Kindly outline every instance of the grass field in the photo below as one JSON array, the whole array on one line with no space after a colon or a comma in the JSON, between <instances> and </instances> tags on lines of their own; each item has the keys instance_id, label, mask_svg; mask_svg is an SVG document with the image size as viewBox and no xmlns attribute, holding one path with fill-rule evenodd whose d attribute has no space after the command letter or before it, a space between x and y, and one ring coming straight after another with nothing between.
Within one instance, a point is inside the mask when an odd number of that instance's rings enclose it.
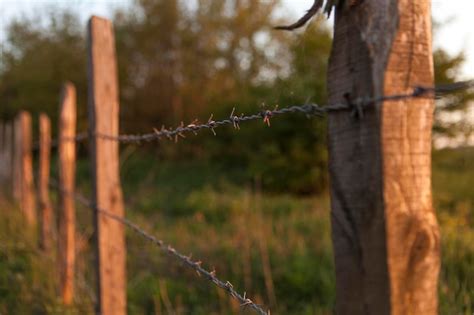
<instances>
[{"instance_id":1,"label":"grass field","mask_svg":"<svg viewBox=\"0 0 474 315\"><path fill-rule=\"evenodd\" d=\"M334 301L335 281L329 222L329 201L326 195L306 197L260 193L258 179L250 181L243 176L241 170L212 166L204 162L166 163L147 155L132 154L125 154L121 171L128 217L183 252L203 261L204 267L216 270L218 276L231 282L238 291L245 292L257 302L270 306L273 314L331 314ZM77 212L78 222L78 262L77 285L78 296L74 307L64 310L55 298L55 275L52 257L47 257L37 250L31 231L25 231L16 210L8 202L1 203L0 234L0 314L92 314L93 290L90 211L79 207ZM474 153L473 149L439 151L434 153L433 174L434 199L442 231L442 248L443 262L440 287L440 314L472 314L474 310ZM228 314L239 313L240 307L222 292L192 272L187 270L132 233L127 231L128 257L128 292L129 314ZM88 194L87 163L79 163L78 180L81 190Z\"/></svg>"}]
</instances>

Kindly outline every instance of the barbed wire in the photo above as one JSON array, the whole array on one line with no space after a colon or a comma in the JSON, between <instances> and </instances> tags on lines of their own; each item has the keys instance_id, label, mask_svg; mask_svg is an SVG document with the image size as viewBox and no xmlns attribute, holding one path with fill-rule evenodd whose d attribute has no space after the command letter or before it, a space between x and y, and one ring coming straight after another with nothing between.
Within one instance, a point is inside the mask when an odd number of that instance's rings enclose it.
<instances>
[{"instance_id":1,"label":"barbed wire","mask_svg":"<svg viewBox=\"0 0 474 315\"><path fill-rule=\"evenodd\" d=\"M344 95L345 102L320 106L314 103L287 107L279 109L277 105L273 110L264 110L254 114L244 115L235 115L235 107L232 111L228 119L214 120L212 114L206 123L198 124L197 120L185 126L183 122L179 127L172 129L166 129L163 125L159 130L154 128L152 133L138 134L131 134L113 135L94 132L83 132L70 139L78 142L87 140L91 137L125 143L138 143L156 141L165 138L177 141L180 137L185 139L185 134L191 133L196 134L200 131L205 129L209 130L216 136L215 129L222 126L231 125L236 129L240 129L240 124L248 121L261 120L270 127L270 119L279 115L294 113L301 113L310 116L318 116L322 117L328 113L340 111L352 111L353 116L362 117L366 108L380 102L402 100L411 98L430 97L441 97L447 94L474 88L474 80L469 80L454 83L427 87L421 86L415 86L410 92L376 97L360 97L355 99L351 99L349 94ZM56 139L52 141L52 147L56 147L59 143Z\"/></svg>"},{"instance_id":2,"label":"barbed wire","mask_svg":"<svg viewBox=\"0 0 474 315\"><path fill-rule=\"evenodd\" d=\"M163 126L160 130L156 129L151 133L135 135L131 134L127 134L115 136L99 133L94 134L96 137L104 139L127 143L135 143L148 142L164 138L173 139L177 141L180 137L184 138L186 133L196 133L204 129L211 130L214 135L216 134L214 129L226 125L232 125L236 129L240 129L240 123L248 121L259 120L263 119L263 122L270 126L270 119L275 116L291 113L302 113L311 116L323 116L328 113L339 111L350 110L354 116L362 117L364 108L380 102L401 100L405 99L431 96L432 97L441 96L445 94L468 89L474 87L474 80L470 80L456 83L429 87L417 86L413 88L411 92L369 98L365 97L351 100L349 95L345 95L346 102L323 106L318 105L313 103L309 104L292 106L279 109L276 107L272 110L265 110L255 114L245 115L235 115L235 107L232 111L228 119L215 121L212 114L207 122L202 124L194 122L187 125L182 124L174 129L167 129Z\"/></svg>"},{"instance_id":3,"label":"barbed wire","mask_svg":"<svg viewBox=\"0 0 474 315\"><path fill-rule=\"evenodd\" d=\"M245 291L243 295L242 295L235 290L230 282L221 280L217 278L215 270L209 271L203 268L201 261L192 260L191 255L187 256L178 251L170 245L150 234L133 222L125 218L95 206L88 198L81 194L76 192L74 193L61 188L56 180L52 179L50 181L50 186L59 190L63 193L72 196L77 201L84 206L116 221L126 226L141 236L155 245L165 253L175 258L188 267L194 270L198 275L203 277L228 293L228 294L239 302L241 307L250 308L260 315L270 315L270 310L266 311L260 306L247 297Z\"/></svg>"}]
</instances>

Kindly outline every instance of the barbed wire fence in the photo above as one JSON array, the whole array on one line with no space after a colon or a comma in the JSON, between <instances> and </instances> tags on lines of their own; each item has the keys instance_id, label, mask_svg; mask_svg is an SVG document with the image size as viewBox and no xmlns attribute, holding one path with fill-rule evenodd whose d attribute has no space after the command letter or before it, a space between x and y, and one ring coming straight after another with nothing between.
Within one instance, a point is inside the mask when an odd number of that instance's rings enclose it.
<instances>
[{"instance_id":1,"label":"barbed wire fence","mask_svg":"<svg viewBox=\"0 0 474 315\"><path fill-rule=\"evenodd\" d=\"M321 106L317 104L311 103L280 108L267 109L250 114L238 114L235 107L228 117L215 121L212 114L204 123L200 123L196 120L189 124L181 123L177 128L154 128L153 132L142 134L123 134L113 135L104 133L88 131L79 133L73 137L66 137L53 139L50 144L50 148L59 146L60 141L71 141L77 143L96 139L108 140L128 144L140 144L167 139L177 142L181 138L185 138L187 134L196 135L202 131L209 130L214 136L217 134L215 129L229 125L238 131L244 123L261 120L265 124L270 127L272 118L293 114L301 114L311 117L322 118L332 113L345 111L356 119L363 120L364 112L383 102L398 101L416 98L440 98L458 92L474 89L474 80L443 85L429 86L416 86L403 93L370 97L360 97L352 99L350 95L344 95L345 102ZM53 188L58 189L61 193L72 196L76 201L86 207L127 227L135 233L156 246L164 253L174 258L184 266L193 270L200 276L222 289L230 296L239 302L242 307L248 308L261 315L270 314L269 310L265 311L264 307L253 302L245 293L241 294L237 292L229 281L224 281L218 278L215 270L209 271L202 267L202 262L185 255L167 243L151 234L135 223L124 217L119 216L105 209L97 207L90 199L80 193L72 192L63 189L56 180L51 180L49 184ZM38 143L33 146L34 150L40 148Z\"/></svg>"},{"instance_id":2,"label":"barbed wire fence","mask_svg":"<svg viewBox=\"0 0 474 315\"><path fill-rule=\"evenodd\" d=\"M369 98L359 98L352 100L348 97L346 103L332 104L321 106L314 104L307 104L261 111L257 113L245 115L237 115L234 107L229 117L221 120L213 120L213 114L204 124L194 123L186 125L182 123L179 127L172 129L161 128L145 134L122 134L115 136L100 133L82 132L71 138L54 139L51 143L53 147L58 145L59 140L79 142L90 140L92 137L124 143L133 143L137 144L165 139L169 139L177 142L179 138L184 138L186 134L196 134L203 130L209 130L216 136L215 129L223 126L230 125L235 129L239 130L242 123L259 120L270 126L270 120L274 117L297 113L306 115L310 117L323 117L333 112L346 111L358 119L363 119L364 111L380 102L397 101L414 98L439 98L449 94L467 90L474 88L474 80L430 87L413 87L410 92ZM261 315L270 314L269 310L265 311L264 307L253 302L247 295L238 293L230 282L221 280L217 277L215 270L209 271L202 267L202 262L194 260L189 256L184 255L170 245L149 233L135 223L126 218L118 216L104 209L98 208L90 199L79 193L73 193L62 189L56 180L51 180L50 186L61 191L62 193L73 196L76 201L86 207L127 227L135 233L156 246L164 253L174 258L184 266L190 268L205 279L222 289L239 302L242 307L249 308Z\"/></svg>"}]
</instances>

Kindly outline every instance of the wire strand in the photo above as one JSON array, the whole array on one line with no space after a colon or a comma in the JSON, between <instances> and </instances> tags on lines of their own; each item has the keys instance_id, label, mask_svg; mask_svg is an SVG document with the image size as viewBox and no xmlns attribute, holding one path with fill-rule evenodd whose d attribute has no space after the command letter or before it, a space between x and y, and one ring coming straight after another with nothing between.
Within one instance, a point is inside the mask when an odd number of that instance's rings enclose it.
<instances>
[{"instance_id":1,"label":"wire strand","mask_svg":"<svg viewBox=\"0 0 474 315\"><path fill-rule=\"evenodd\" d=\"M178 251L170 245L150 234L133 222L127 219L95 206L91 201L82 194L69 192L60 188L56 180L50 180L50 186L55 188L66 194L73 196L80 204L105 216L129 228L158 247L165 253L175 258L188 267L192 269L200 276L213 283L220 288L226 291L230 296L239 301L241 307L246 307L250 308L260 315L269 315L271 311L265 311L261 306L254 303L251 299L246 296L246 292L242 295L235 290L229 281L223 281L217 278L215 270L209 271L202 267L202 262L192 260L190 256L186 256Z\"/></svg>"}]
</instances>

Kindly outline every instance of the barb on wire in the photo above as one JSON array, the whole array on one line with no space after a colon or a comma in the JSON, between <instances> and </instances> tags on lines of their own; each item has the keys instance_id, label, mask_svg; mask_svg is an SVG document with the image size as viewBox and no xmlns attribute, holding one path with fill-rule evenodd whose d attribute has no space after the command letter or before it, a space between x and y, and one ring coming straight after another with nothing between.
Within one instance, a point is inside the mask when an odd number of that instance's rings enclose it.
<instances>
[{"instance_id":1,"label":"barb on wire","mask_svg":"<svg viewBox=\"0 0 474 315\"><path fill-rule=\"evenodd\" d=\"M63 193L72 195L79 203L86 207L96 211L101 214L126 226L144 238L160 248L165 253L175 258L188 267L194 270L198 275L203 277L225 291L240 303L241 307L247 307L253 309L257 314L264 315L269 315L271 311L265 311L261 306L254 303L251 299L247 297L245 293L242 295L235 290L230 282L221 280L217 278L215 270L209 271L203 268L201 261L192 260L191 255L187 256L179 252L170 245L150 234L136 224L129 220L97 207L87 198L83 195L66 191L60 188L56 180L51 180L50 185L55 188L61 190Z\"/></svg>"},{"instance_id":2,"label":"barb on wire","mask_svg":"<svg viewBox=\"0 0 474 315\"><path fill-rule=\"evenodd\" d=\"M197 120L187 125L182 124L178 127L174 129L168 129L163 126L159 130L153 127L153 132L144 134L133 134L111 135L94 132L90 134L86 133L81 133L72 139L77 142L87 140L90 135L102 139L127 143L137 143L148 142L165 138L176 141L180 138L185 138L185 133L191 133L196 134L200 131L205 129L209 130L216 136L215 129L222 126L231 125L238 130L240 129L240 124L244 122L256 120L264 120L262 121L270 127L270 119L276 116L291 113L302 113L308 116L323 116L329 113L341 111L352 111L352 115L362 119L364 109L378 103L388 101L394 101L412 98L442 96L459 91L474 88L474 80L469 80L450 84L431 86L427 87L423 86L416 86L409 92L397 94L374 97L362 97L355 99L351 99L349 94L344 95L345 102L320 106L314 103L308 104L285 107L280 109L276 107L272 110L264 110L258 113L246 115L242 114L236 116L234 107L228 119L218 120L213 120L212 114L206 123L199 124ZM57 146L57 140L52 140L53 147Z\"/></svg>"},{"instance_id":3,"label":"barb on wire","mask_svg":"<svg viewBox=\"0 0 474 315\"><path fill-rule=\"evenodd\" d=\"M185 133L191 133L195 134L204 129L208 129L215 135L215 129L225 125L232 125L236 130L240 129L240 124L244 122L256 120L264 120L262 121L270 127L270 118L280 115L291 113L302 113L311 116L324 116L325 114L340 111L352 111L353 115L362 118L364 109L376 103L387 101L394 101L412 98L440 96L457 91L469 89L474 87L474 80L469 81L459 82L453 84L433 86L429 87L419 86L414 87L410 92L369 98L367 97L358 98L353 100L346 97L346 102L320 106L314 103L287 107L279 109L276 107L272 110L265 110L258 113L247 115L236 115L234 107L228 119L218 120L213 120L212 114L206 123L198 124L196 120L190 124L185 126L183 123L178 127L174 129L167 129L163 127L159 130L155 129L152 133L133 135L134 134L113 136L99 133L94 134L96 137L104 139L127 143L135 143L148 142L164 138L173 139L177 142L178 137L185 137Z\"/></svg>"}]
</instances>

